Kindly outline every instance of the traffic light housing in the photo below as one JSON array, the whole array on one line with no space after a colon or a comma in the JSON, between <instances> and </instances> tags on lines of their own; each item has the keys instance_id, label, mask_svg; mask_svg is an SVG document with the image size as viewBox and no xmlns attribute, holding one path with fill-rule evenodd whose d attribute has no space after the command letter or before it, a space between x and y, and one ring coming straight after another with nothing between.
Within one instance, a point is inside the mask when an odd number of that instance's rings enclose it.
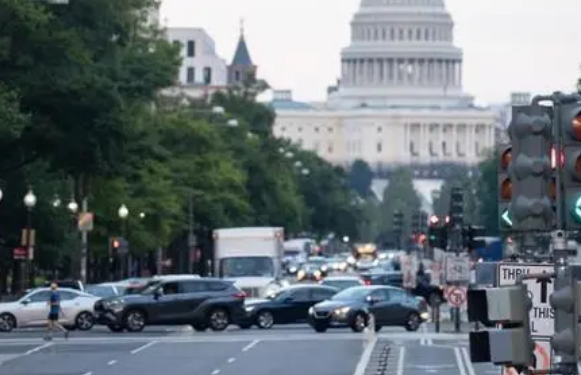
<instances>
[{"instance_id":1,"label":"traffic light housing","mask_svg":"<svg viewBox=\"0 0 581 375\"><path fill-rule=\"evenodd\" d=\"M581 357L581 327L579 327L581 315L581 281L573 280L570 284L554 291L551 295L549 301L555 313L555 321L561 326L556 326L555 332L551 340L552 347L556 356L563 358L563 363L576 363Z\"/></svg>"},{"instance_id":2,"label":"traffic light housing","mask_svg":"<svg viewBox=\"0 0 581 375\"><path fill-rule=\"evenodd\" d=\"M513 224L512 229L516 231L551 231L554 223L554 214L551 193L552 172L551 163L551 150L553 142L552 129L552 122L550 108L534 104L526 106L513 106L512 121L509 127L509 134L512 145L511 165L509 169L512 186L512 196L510 208L510 216Z\"/></svg>"},{"instance_id":3,"label":"traffic light housing","mask_svg":"<svg viewBox=\"0 0 581 375\"><path fill-rule=\"evenodd\" d=\"M477 239L479 237L484 237L485 233L485 228L481 226L468 225L467 227L462 228L462 233L463 247L470 250L485 247L486 245L485 241Z\"/></svg>"},{"instance_id":4,"label":"traffic light housing","mask_svg":"<svg viewBox=\"0 0 581 375\"><path fill-rule=\"evenodd\" d=\"M402 234L401 233L403 232L404 218L403 213L400 211L394 211L393 214L393 219L392 224L393 222L393 228L394 232Z\"/></svg>"},{"instance_id":5,"label":"traffic light housing","mask_svg":"<svg viewBox=\"0 0 581 375\"><path fill-rule=\"evenodd\" d=\"M557 163L564 163L563 168L564 170L562 183L565 199L564 198L565 225L567 230L576 230L581 229L581 103L573 103L569 104L562 104L559 108L559 117L560 121L559 128L563 146L562 155L558 155L557 159Z\"/></svg>"},{"instance_id":6,"label":"traffic light housing","mask_svg":"<svg viewBox=\"0 0 581 375\"><path fill-rule=\"evenodd\" d=\"M535 345L531 336L529 316L532 306L532 302L529 297L526 285L521 284L496 288L468 290L467 300L468 304L468 321L473 322L478 322L489 328L500 324L502 328L488 329L469 333L470 353L471 361L476 363L491 362L497 365L504 365L518 368L531 366L534 362L534 351Z\"/></svg>"},{"instance_id":7,"label":"traffic light housing","mask_svg":"<svg viewBox=\"0 0 581 375\"><path fill-rule=\"evenodd\" d=\"M426 212L422 211L420 213L420 232L424 234L427 234L428 226L428 215Z\"/></svg>"},{"instance_id":8,"label":"traffic light housing","mask_svg":"<svg viewBox=\"0 0 581 375\"><path fill-rule=\"evenodd\" d=\"M113 254L123 254L128 252L128 250L129 244L127 240L122 237L114 237L110 238L110 248Z\"/></svg>"},{"instance_id":9,"label":"traffic light housing","mask_svg":"<svg viewBox=\"0 0 581 375\"><path fill-rule=\"evenodd\" d=\"M415 234L419 234L421 229L419 228L421 227L420 222L420 213L418 212L414 212L412 215L411 221L411 225L412 233Z\"/></svg>"},{"instance_id":10,"label":"traffic light housing","mask_svg":"<svg viewBox=\"0 0 581 375\"><path fill-rule=\"evenodd\" d=\"M452 187L450 193L450 210L449 214L450 218L450 224L454 227L458 226L462 226L463 222L464 204L464 198L463 189L459 187Z\"/></svg>"},{"instance_id":11,"label":"traffic light housing","mask_svg":"<svg viewBox=\"0 0 581 375\"><path fill-rule=\"evenodd\" d=\"M439 220L430 219L430 225L428 229L428 243L431 248L447 249L448 241L448 228L445 224L441 224L441 221ZM431 217L435 219L435 216Z\"/></svg>"},{"instance_id":12,"label":"traffic light housing","mask_svg":"<svg viewBox=\"0 0 581 375\"><path fill-rule=\"evenodd\" d=\"M505 145L500 148L498 170L498 209L500 228L502 230L509 230L512 226L512 221L510 217L510 203L512 199L512 183L510 175L510 169L512 158L512 145Z\"/></svg>"}]
</instances>

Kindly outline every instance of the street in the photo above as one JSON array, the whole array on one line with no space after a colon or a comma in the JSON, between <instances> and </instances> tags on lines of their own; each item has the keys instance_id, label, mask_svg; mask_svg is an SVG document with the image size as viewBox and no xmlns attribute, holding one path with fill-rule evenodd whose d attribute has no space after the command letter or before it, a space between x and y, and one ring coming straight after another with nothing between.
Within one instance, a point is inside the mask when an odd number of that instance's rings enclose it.
<instances>
[{"instance_id":1,"label":"street","mask_svg":"<svg viewBox=\"0 0 581 375\"><path fill-rule=\"evenodd\" d=\"M302 325L276 327L270 330L241 330L233 328L221 333L208 332L200 333L181 327L154 328L139 334L113 334L99 327L91 332L72 332L68 341L57 335L52 342L44 342L41 338L44 332L40 330L26 330L0 335L0 375L109 375L158 374L171 369L171 375L271 375L293 375L297 373L319 375L359 375L376 374L381 361L379 351L389 351L386 366L389 372L398 375L442 374L451 375L500 375L499 369L489 365L473 365L469 363L467 334L433 333L428 323L418 332L407 332L398 328L390 328L377 334L370 333L356 334L349 330L337 329L324 334L317 334Z\"/></svg>"}]
</instances>

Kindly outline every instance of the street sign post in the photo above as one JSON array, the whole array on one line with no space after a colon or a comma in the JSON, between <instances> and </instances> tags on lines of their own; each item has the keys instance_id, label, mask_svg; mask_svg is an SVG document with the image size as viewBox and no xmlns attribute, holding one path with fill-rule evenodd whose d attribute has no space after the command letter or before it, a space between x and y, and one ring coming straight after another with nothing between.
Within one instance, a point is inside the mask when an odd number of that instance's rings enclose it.
<instances>
[{"instance_id":1,"label":"street sign post","mask_svg":"<svg viewBox=\"0 0 581 375\"><path fill-rule=\"evenodd\" d=\"M401 258L401 269L403 277L403 287L405 288L412 289L416 287L416 278L418 270L418 263L416 255L403 255Z\"/></svg>"},{"instance_id":2,"label":"street sign post","mask_svg":"<svg viewBox=\"0 0 581 375\"><path fill-rule=\"evenodd\" d=\"M466 287L458 286L451 286L446 289L446 298L449 304L454 307L460 308L466 303L467 289Z\"/></svg>"},{"instance_id":3,"label":"street sign post","mask_svg":"<svg viewBox=\"0 0 581 375\"><path fill-rule=\"evenodd\" d=\"M531 331L533 338L542 338L549 339L554 333L554 323L553 310L550 306L548 298L553 291L554 285L552 280L543 281L531 279L533 280L523 280L527 288L533 305L530 314ZM499 263L498 268L498 286L514 285L517 279L520 275L534 273L552 273L554 265L550 264L512 263Z\"/></svg>"},{"instance_id":4,"label":"street sign post","mask_svg":"<svg viewBox=\"0 0 581 375\"><path fill-rule=\"evenodd\" d=\"M449 253L446 257L445 265L446 275L446 281L450 283L468 283L470 280L470 257L466 254L455 254Z\"/></svg>"}]
</instances>

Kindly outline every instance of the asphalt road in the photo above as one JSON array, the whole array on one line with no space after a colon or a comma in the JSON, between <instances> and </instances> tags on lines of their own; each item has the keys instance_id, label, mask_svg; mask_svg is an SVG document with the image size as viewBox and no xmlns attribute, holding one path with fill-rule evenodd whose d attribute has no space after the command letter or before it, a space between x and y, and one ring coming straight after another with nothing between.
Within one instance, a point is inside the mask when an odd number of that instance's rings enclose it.
<instances>
[{"instance_id":1,"label":"asphalt road","mask_svg":"<svg viewBox=\"0 0 581 375\"><path fill-rule=\"evenodd\" d=\"M376 359L371 353L376 348L390 345L390 372L396 375L501 375L499 369L488 365L473 365L468 361L467 334L433 333L427 325L418 332L411 333L399 328L384 329L377 335L371 332L356 334L347 329L331 330L324 334L316 334L306 326L295 325L276 327L267 331L258 329L242 330L233 328L225 332L208 332L200 333L179 327L152 327L139 334L114 334L100 327L90 332L72 332L68 341L56 336L53 342L42 342L43 330L26 330L0 335L0 375L134 375L138 373L144 375L166 373L173 375L291 375L307 373L313 375L375 375L376 371L370 372Z\"/></svg>"}]
</instances>

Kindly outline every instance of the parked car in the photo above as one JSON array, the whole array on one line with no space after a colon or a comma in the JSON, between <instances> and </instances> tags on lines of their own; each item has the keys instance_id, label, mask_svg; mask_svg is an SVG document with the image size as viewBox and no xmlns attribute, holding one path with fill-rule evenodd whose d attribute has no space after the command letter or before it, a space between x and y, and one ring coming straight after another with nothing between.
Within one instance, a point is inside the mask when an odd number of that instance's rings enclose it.
<instances>
[{"instance_id":1,"label":"parked car","mask_svg":"<svg viewBox=\"0 0 581 375\"><path fill-rule=\"evenodd\" d=\"M263 300L247 300L245 306L247 314L245 321L240 324L241 329L250 328L253 324L262 329L270 329L273 325L278 324L306 323L308 318L308 309L317 303L329 299L339 291L331 287L312 284L309 285L294 285L281 289L278 293L267 299Z\"/></svg>"},{"instance_id":2,"label":"parked car","mask_svg":"<svg viewBox=\"0 0 581 375\"><path fill-rule=\"evenodd\" d=\"M349 327L355 332L362 332L368 325L372 314L374 319L375 330L379 331L383 326L403 326L409 331L416 331L429 316L426 305L408 292L399 288L384 286L361 286L346 289L336 294L329 300L314 305L309 311L309 325L317 332L323 332L332 327Z\"/></svg>"},{"instance_id":3,"label":"parked car","mask_svg":"<svg viewBox=\"0 0 581 375\"><path fill-rule=\"evenodd\" d=\"M15 302L0 303L0 332L9 332L16 328L46 326L47 318L49 311L48 301L52 292L50 288L38 288L33 290ZM59 320L62 325L70 329L78 329L84 331L90 330L95 323L93 306L100 298L80 291L75 289L65 288L59 288L59 292L61 303L61 308L63 313Z\"/></svg>"},{"instance_id":4,"label":"parked car","mask_svg":"<svg viewBox=\"0 0 581 375\"><path fill-rule=\"evenodd\" d=\"M352 287L365 285L361 277L357 276L329 276L319 282L322 285L329 286L335 288L339 290L343 290Z\"/></svg>"},{"instance_id":5,"label":"parked car","mask_svg":"<svg viewBox=\"0 0 581 375\"><path fill-rule=\"evenodd\" d=\"M125 285L118 283L100 283L102 284L87 285L85 289L86 293L88 293L98 297L104 298L116 296L124 295L126 290L127 289Z\"/></svg>"},{"instance_id":6,"label":"parked car","mask_svg":"<svg viewBox=\"0 0 581 375\"><path fill-rule=\"evenodd\" d=\"M445 302L444 290L438 286L430 285L430 273L426 271L422 277L416 277L416 287L410 291L413 295L424 298L431 306L438 305ZM389 272L380 271L376 272L361 273L361 275L366 285L383 285L392 286L400 288L403 286L403 274L399 271L393 271Z\"/></svg>"},{"instance_id":7,"label":"parked car","mask_svg":"<svg viewBox=\"0 0 581 375\"><path fill-rule=\"evenodd\" d=\"M224 331L231 323L235 324L245 317L246 313L244 308L245 294L230 281L215 278L175 277L165 277L150 281L149 285L137 294L106 298L99 301L94 305L98 323L107 325L112 332L121 332L125 330L132 332L142 331L148 325L190 325L197 331L203 331L209 328L215 331Z\"/></svg>"}]
</instances>

